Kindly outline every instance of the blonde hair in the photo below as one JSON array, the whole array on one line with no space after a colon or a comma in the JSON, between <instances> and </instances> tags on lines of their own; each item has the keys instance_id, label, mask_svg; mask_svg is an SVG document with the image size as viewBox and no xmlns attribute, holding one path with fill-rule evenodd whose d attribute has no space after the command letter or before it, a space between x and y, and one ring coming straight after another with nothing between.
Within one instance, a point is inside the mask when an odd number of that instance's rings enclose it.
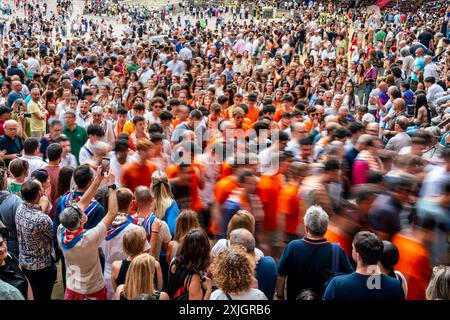
<instances>
[{"instance_id":1,"label":"blonde hair","mask_svg":"<svg viewBox=\"0 0 450 320\"><path fill-rule=\"evenodd\" d=\"M140 254L144 251L147 238L145 230L141 227L136 226L125 233L122 240L123 249L126 254L132 257L134 257Z\"/></svg>"},{"instance_id":2,"label":"blonde hair","mask_svg":"<svg viewBox=\"0 0 450 320\"><path fill-rule=\"evenodd\" d=\"M153 148L153 143L150 141L146 139L138 139L137 143L136 144L136 149L138 152L141 151L146 151L152 148Z\"/></svg>"},{"instance_id":3,"label":"blonde hair","mask_svg":"<svg viewBox=\"0 0 450 320\"><path fill-rule=\"evenodd\" d=\"M426 300L450 300L450 266L440 265L442 266L435 266L433 269L433 275L431 280L426 290Z\"/></svg>"},{"instance_id":4,"label":"blonde hair","mask_svg":"<svg viewBox=\"0 0 450 320\"><path fill-rule=\"evenodd\" d=\"M246 229L252 233L253 235L255 232L255 219L254 217L249 211L245 210L238 210L233 216L230 220L227 227L227 238L229 239L230 234L233 230L242 228Z\"/></svg>"},{"instance_id":5,"label":"blonde hair","mask_svg":"<svg viewBox=\"0 0 450 320\"><path fill-rule=\"evenodd\" d=\"M163 218L167 209L172 205L173 200L173 196L171 192L169 183L168 178L165 172L158 170L153 173L152 175L151 192L154 198L152 205L152 210L159 219Z\"/></svg>"},{"instance_id":6,"label":"blonde hair","mask_svg":"<svg viewBox=\"0 0 450 320\"><path fill-rule=\"evenodd\" d=\"M137 297L141 294L146 294L153 295L155 291L154 284L155 265L156 265L154 257L147 253L144 253L134 258L131 263L128 271L126 277L123 289L123 293L125 297L129 300L135 299Z\"/></svg>"}]
</instances>

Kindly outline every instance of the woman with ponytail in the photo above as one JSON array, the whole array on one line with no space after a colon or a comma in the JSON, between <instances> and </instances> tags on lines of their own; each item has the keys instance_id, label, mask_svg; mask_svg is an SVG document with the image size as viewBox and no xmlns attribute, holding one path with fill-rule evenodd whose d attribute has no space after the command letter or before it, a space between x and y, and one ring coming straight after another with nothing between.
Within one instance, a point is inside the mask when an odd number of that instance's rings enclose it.
<instances>
[{"instance_id":1,"label":"woman with ponytail","mask_svg":"<svg viewBox=\"0 0 450 320\"><path fill-rule=\"evenodd\" d=\"M157 217L162 220L166 222L169 228L172 238L175 234L176 220L179 214L179 208L176 202L173 197L170 186L168 178L165 172L159 170L154 172L152 176L151 191L152 195L154 199L152 205L152 210Z\"/></svg>"}]
</instances>

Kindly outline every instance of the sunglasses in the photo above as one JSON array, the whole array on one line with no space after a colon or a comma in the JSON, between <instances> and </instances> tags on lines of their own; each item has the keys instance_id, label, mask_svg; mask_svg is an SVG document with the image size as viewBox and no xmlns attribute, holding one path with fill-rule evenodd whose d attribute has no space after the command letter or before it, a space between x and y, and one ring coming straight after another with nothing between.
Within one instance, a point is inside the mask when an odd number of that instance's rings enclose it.
<instances>
[{"instance_id":1,"label":"sunglasses","mask_svg":"<svg viewBox=\"0 0 450 320\"><path fill-rule=\"evenodd\" d=\"M154 106L153 107L153 108L157 108L161 109L165 107L161 105L156 105Z\"/></svg>"}]
</instances>

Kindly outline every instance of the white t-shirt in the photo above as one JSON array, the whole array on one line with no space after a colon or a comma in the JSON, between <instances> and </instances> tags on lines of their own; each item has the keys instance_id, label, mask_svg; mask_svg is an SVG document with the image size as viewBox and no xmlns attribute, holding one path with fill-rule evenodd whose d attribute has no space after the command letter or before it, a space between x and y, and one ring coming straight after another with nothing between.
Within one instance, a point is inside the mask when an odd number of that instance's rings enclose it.
<instances>
[{"instance_id":1,"label":"white t-shirt","mask_svg":"<svg viewBox=\"0 0 450 320\"><path fill-rule=\"evenodd\" d=\"M80 294L91 294L100 291L105 287L105 283L100 262L98 249L105 238L107 234L107 230L106 225L101 221L97 226L92 229L86 231L81 240L72 248L68 250L63 250L61 242L61 235L62 225L58 226L57 235L58 243L62 250L65 258L66 270L67 288Z\"/></svg>"},{"instance_id":2,"label":"white t-shirt","mask_svg":"<svg viewBox=\"0 0 450 320\"><path fill-rule=\"evenodd\" d=\"M31 175L35 170L41 169L46 166L47 166L47 163L43 162L41 157L37 156L31 156L25 155L21 157L21 159L27 161L29 165L28 176L29 179Z\"/></svg>"},{"instance_id":3,"label":"white t-shirt","mask_svg":"<svg viewBox=\"0 0 450 320\"><path fill-rule=\"evenodd\" d=\"M213 247L211 251L211 256L214 257L218 256L220 252L221 252L231 245L229 244L229 240L225 239L219 239ZM255 254L260 257L264 257L264 254L260 249L256 248L255 249Z\"/></svg>"},{"instance_id":4,"label":"white t-shirt","mask_svg":"<svg viewBox=\"0 0 450 320\"><path fill-rule=\"evenodd\" d=\"M39 61L36 59L31 57L27 60L28 66L28 71L33 74L39 72L40 66Z\"/></svg>"},{"instance_id":5,"label":"white t-shirt","mask_svg":"<svg viewBox=\"0 0 450 320\"><path fill-rule=\"evenodd\" d=\"M127 258L127 255L123 249L123 238L126 233L131 230L135 228L142 228L138 226L130 223L118 234L113 238L108 241L106 239L102 241L101 248L105 257L105 264L104 277L107 289L108 299L113 300L115 292L112 287L111 279L111 275L112 263L115 261L121 261ZM147 251L151 248L147 240L144 247L144 251Z\"/></svg>"},{"instance_id":6,"label":"white t-shirt","mask_svg":"<svg viewBox=\"0 0 450 320\"><path fill-rule=\"evenodd\" d=\"M228 294L232 299L233 300L267 300L267 298L264 294L263 292L258 289L252 288L249 289L249 290L241 292L237 294L233 293ZM229 300L229 299L226 295L221 289L217 289L211 293L210 300Z\"/></svg>"},{"instance_id":7,"label":"white t-shirt","mask_svg":"<svg viewBox=\"0 0 450 320\"><path fill-rule=\"evenodd\" d=\"M123 165L118 162L117 157L114 151L111 151L108 156L110 159L110 166L111 170L115 176L115 182L116 186L120 188L122 185L121 186L122 169ZM125 163L128 163L134 160L133 156L127 155L127 158Z\"/></svg>"}]
</instances>

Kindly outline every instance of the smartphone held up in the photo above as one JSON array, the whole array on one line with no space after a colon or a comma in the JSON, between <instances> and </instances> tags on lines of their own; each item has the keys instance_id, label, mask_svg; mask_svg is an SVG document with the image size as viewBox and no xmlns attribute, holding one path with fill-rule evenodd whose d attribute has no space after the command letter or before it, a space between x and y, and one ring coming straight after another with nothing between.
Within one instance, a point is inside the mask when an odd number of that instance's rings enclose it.
<instances>
[{"instance_id":1,"label":"smartphone held up","mask_svg":"<svg viewBox=\"0 0 450 320\"><path fill-rule=\"evenodd\" d=\"M104 176L108 175L108 174L110 170L110 158L106 157L103 157L102 160L102 167L101 174Z\"/></svg>"}]
</instances>

